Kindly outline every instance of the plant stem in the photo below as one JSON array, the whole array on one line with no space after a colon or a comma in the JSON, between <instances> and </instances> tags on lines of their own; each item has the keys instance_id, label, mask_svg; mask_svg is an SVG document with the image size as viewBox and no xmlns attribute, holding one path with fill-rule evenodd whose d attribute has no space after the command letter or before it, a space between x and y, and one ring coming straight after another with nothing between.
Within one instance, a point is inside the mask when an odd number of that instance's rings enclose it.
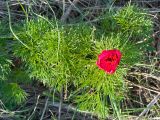
<instances>
[{"instance_id":1,"label":"plant stem","mask_svg":"<svg viewBox=\"0 0 160 120\"><path fill-rule=\"evenodd\" d=\"M60 100L59 109L58 120L62 119L61 118L61 112L63 101L63 86L60 93Z\"/></svg>"}]
</instances>

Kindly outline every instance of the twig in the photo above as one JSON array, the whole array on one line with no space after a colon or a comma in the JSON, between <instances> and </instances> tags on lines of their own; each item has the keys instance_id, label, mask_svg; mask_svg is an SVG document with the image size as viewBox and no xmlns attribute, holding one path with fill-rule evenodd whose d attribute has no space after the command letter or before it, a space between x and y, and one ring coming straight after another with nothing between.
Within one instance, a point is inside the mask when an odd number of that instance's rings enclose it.
<instances>
[{"instance_id":1,"label":"twig","mask_svg":"<svg viewBox=\"0 0 160 120\"><path fill-rule=\"evenodd\" d=\"M13 117L15 114L15 112L7 111L9 110L0 109L0 118L6 118Z\"/></svg>"},{"instance_id":2,"label":"twig","mask_svg":"<svg viewBox=\"0 0 160 120\"><path fill-rule=\"evenodd\" d=\"M40 120L43 120L44 115L48 105L49 97L47 97L43 111L41 116Z\"/></svg>"},{"instance_id":3,"label":"twig","mask_svg":"<svg viewBox=\"0 0 160 120\"><path fill-rule=\"evenodd\" d=\"M155 117L153 118L151 119L153 120L160 120L160 117Z\"/></svg>"},{"instance_id":4,"label":"twig","mask_svg":"<svg viewBox=\"0 0 160 120\"><path fill-rule=\"evenodd\" d=\"M147 90L155 93L160 94L160 91L158 91L144 87L145 86L136 85L138 84L133 83L126 79L127 82L131 84L130 85L134 86Z\"/></svg>"},{"instance_id":5,"label":"twig","mask_svg":"<svg viewBox=\"0 0 160 120\"><path fill-rule=\"evenodd\" d=\"M66 110L75 112L84 113L87 115L95 115L96 117L96 114L92 112L80 110L75 107L71 105L63 104L61 107L61 109L65 109ZM59 108L60 104L59 102L54 102L54 105L52 102L48 104L48 106L53 107Z\"/></svg>"},{"instance_id":6,"label":"twig","mask_svg":"<svg viewBox=\"0 0 160 120\"><path fill-rule=\"evenodd\" d=\"M135 0L137 1L131 1L134 2L147 2L145 3L152 2L159 2L160 0L142 0L144 1L140 0Z\"/></svg>"},{"instance_id":7,"label":"twig","mask_svg":"<svg viewBox=\"0 0 160 120\"><path fill-rule=\"evenodd\" d=\"M37 98L36 104L32 113L30 116L27 120L30 120L34 114L37 108L38 103L40 96L39 94Z\"/></svg>"},{"instance_id":8,"label":"twig","mask_svg":"<svg viewBox=\"0 0 160 120\"><path fill-rule=\"evenodd\" d=\"M9 23L9 27L11 32L16 39L24 46L28 49L30 49L24 42L20 40L16 34L14 32L12 28L11 20L10 9L7 1L6 3L8 11Z\"/></svg>"},{"instance_id":9,"label":"twig","mask_svg":"<svg viewBox=\"0 0 160 120\"><path fill-rule=\"evenodd\" d=\"M60 93L60 102L59 106L58 119L59 120L61 119L61 112L63 101L63 86Z\"/></svg>"},{"instance_id":10,"label":"twig","mask_svg":"<svg viewBox=\"0 0 160 120\"><path fill-rule=\"evenodd\" d=\"M72 3L68 8L64 14L63 14L61 18L61 22L65 22L69 15L74 5L75 6L79 0L73 0L75 1L71 2Z\"/></svg>"},{"instance_id":11,"label":"twig","mask_svg":"<svg viewBox=\"0 0 160 120\"><path fill-rule=\"evenodd\" d=\"M135 75L141 75L147 78L148 77L155 79L158 81L160 81L160 77L155 76L151 74L144 73L136 72L132 72L128 74Z\"/></svg>"},{"instance_id":12,"label":"twig","mask_svg":"<svg viewBox=\"0 0 160 120\"><path fill-rule=\"evenodd\" d=\"M138 120L146 113L150 110L153 105L154 107L155 102L156 104L157 102L160 98L160 94L158 94L147 106L147 108L145 108L136 120Z\"/></svg>"}]
</instances>

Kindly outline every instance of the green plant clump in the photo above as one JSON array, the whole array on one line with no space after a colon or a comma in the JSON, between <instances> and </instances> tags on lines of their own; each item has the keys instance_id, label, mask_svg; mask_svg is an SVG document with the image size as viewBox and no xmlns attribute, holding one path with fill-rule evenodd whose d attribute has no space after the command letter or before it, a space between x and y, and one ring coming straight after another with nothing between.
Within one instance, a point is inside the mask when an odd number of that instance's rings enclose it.
<instances>
[{"instance_id":1,"label":"green plant clump","mask_svg":"<svg viewBox=\"0 0 160 120\"><path fill-rule=\"evenodd\" d=\"M121 115L120 107L120 103L123 99L126 86L124 81L124 77L127 73L127 71L131 66L140 61L143 51L141 46L132 40L135 36L136 41L141 41L141 37L143 38L148 37L149 34L142 33L146 31L151 31L151 21L146 14L142 14L138 8L133 6L128 6L112 15L111 14L109 19L113 19L116 24L114 26L112 23L112 30L104 29L102 34L97 37L95 33L99 31L99 28L96 28L85 23L78 24L70 26L63 26L59 23L42 17L37 19L31 20L25 23L25 24L19 33L16 34L20 41L22 42L16 41L14 45L14 55L22 59L25 65L25 68L29 76L38 80L43 83L47 86L56 90L57 91L61 91L62 89L68 93L66 97L68 101L76 103L78 109L87 111L92 112L102 118L104 118L111 113L115 114L120 120L120 113ZM120 63L115 73L110 75L101 70L97 67L96 62L100 53L104 50L109 50L111 49L116 49L120 50L122 54L122 58ZM111 26L107 22L105 25L108 25L108 29ZM100 22L105 23L105 19ZM105 24L101 24L103 29ZM112 22L113 21L107 20L106 21ZM144 22L144 20L149 22Z\"/></svg>"},{"instance_id":2,"label":"green plant clump","mask_svg":"<svg viewBox=\"0 0 160 120\"><path fill-rule=\"evenodd\" d=\"M9 39L8 37L4 35L4 32L1 36L0 34L0 100L7 106L5 107L14 108L17 104L21 104L25 100L27 95L23 89L21 89L17 82L15 82L11 79L13 78L9 78L11 71L11 66L13 66L11 59L11 57L9 53L9 42L12 42L7 39ZM5 31L3 27L3 22L0 22L0 30Z\"/></svg>"},{"instance_id":3,"label":"green plant clump","mask_svg":"<svg viewBox=\"0 0 160 120\"><path fill-rule=\"evenodd\" d=\"M122 32L124 34L130 35L131 36L131 40L138 41L143 41L144 39L149 37L151 32L152 32L153 28L153 23L150 16L147 13L144 9L141 9L135 6L129 4L127 7L123 7L123 8L116 12L113 10L109 12L108 12L104 15L104 19L101 22L102 28L106 31L104 32L110 33L110 27L112 31L117 33Z\"/></svg>"}]
</instances>

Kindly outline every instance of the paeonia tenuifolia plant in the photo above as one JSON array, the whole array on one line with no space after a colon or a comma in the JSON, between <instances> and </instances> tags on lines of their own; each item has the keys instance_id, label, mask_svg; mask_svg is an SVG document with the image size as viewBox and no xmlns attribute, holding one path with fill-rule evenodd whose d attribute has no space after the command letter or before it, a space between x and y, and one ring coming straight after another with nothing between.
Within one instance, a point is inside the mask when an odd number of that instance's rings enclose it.
<instances>
[{"instance_id":1,"label":"paeonia tenuifolia plant","mask_svg":"<svg viewBox=\"0 0 160 120\"><path fill-rule=\"evenodd\" d=\"M117 12L116 14L111 15L110 20L113 24L118 25L118 29L112 29L116 31L107 31L107 29L100 30L99 28L104 28L104 26L100 26L95 31L95 27L91 26L86 23L78 24L71 26L62 26L55 21L51 21L47 19L42 17L35 20L30 20L24 24L23 28L17 36L28 48L27 48L19 42L16 42L14 51L14 55L22 59L25 65L25 68L30 77L38 80L54 90L54 91L63 92L66 100L71 103L75 103L76 109L81 110L88 111L92 114L98 115L99 117L104 118L111 113L116 115L116 116L120 117L120 104L123 99L124 95L125 87L124 77L131 66L140 61L141 56L143 51L142 46L136 42L139 38L137 36L136 41L132 41L133 36L132 35L132 29L128 29L127 32L122 32L118 30L123 30L123 26L117 16L122 13ZM139 27L133 29L140 29L141 34L143 30L142 28L150 27L150 29L152 25L150 21L147 26L146 23L142 23ZM126 20L125 24L139 23L135 21L139 18L135 18L132 22L127 23L127 19L123 19L124 21ZM107 18L106 21L101 21L99 25L112 25L103 23L107 22ZM140 14L138 11L135 15ZM137 31L134 35L138 34ZM135 12L130 9L131 12ZM109 28L111 26L106 26ZM146 18L146 20L150 20ZM100 32L104 32L100 34Z\"/></svg>"}]
</instances>

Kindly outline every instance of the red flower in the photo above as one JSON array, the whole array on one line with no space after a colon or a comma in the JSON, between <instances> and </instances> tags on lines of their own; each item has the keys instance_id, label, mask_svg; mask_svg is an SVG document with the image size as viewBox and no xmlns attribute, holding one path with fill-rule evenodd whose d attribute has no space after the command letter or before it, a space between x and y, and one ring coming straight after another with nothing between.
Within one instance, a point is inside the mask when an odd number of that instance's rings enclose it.
<instances>
[{"instance_id":1,"label":"red flower","mask_svg":"<svg viewBox=\"0 0 160 120\"><path fill-rule=\"evenodd\" d=\"M120 51L115 49L116 50L103 50L102 52L98 57L98 59L96 63L99 68L103 70L107 73L109 74L113 74L116 70L116 69L120 62L121 57L121 53Z\"/></svg>"}]
</instances>

